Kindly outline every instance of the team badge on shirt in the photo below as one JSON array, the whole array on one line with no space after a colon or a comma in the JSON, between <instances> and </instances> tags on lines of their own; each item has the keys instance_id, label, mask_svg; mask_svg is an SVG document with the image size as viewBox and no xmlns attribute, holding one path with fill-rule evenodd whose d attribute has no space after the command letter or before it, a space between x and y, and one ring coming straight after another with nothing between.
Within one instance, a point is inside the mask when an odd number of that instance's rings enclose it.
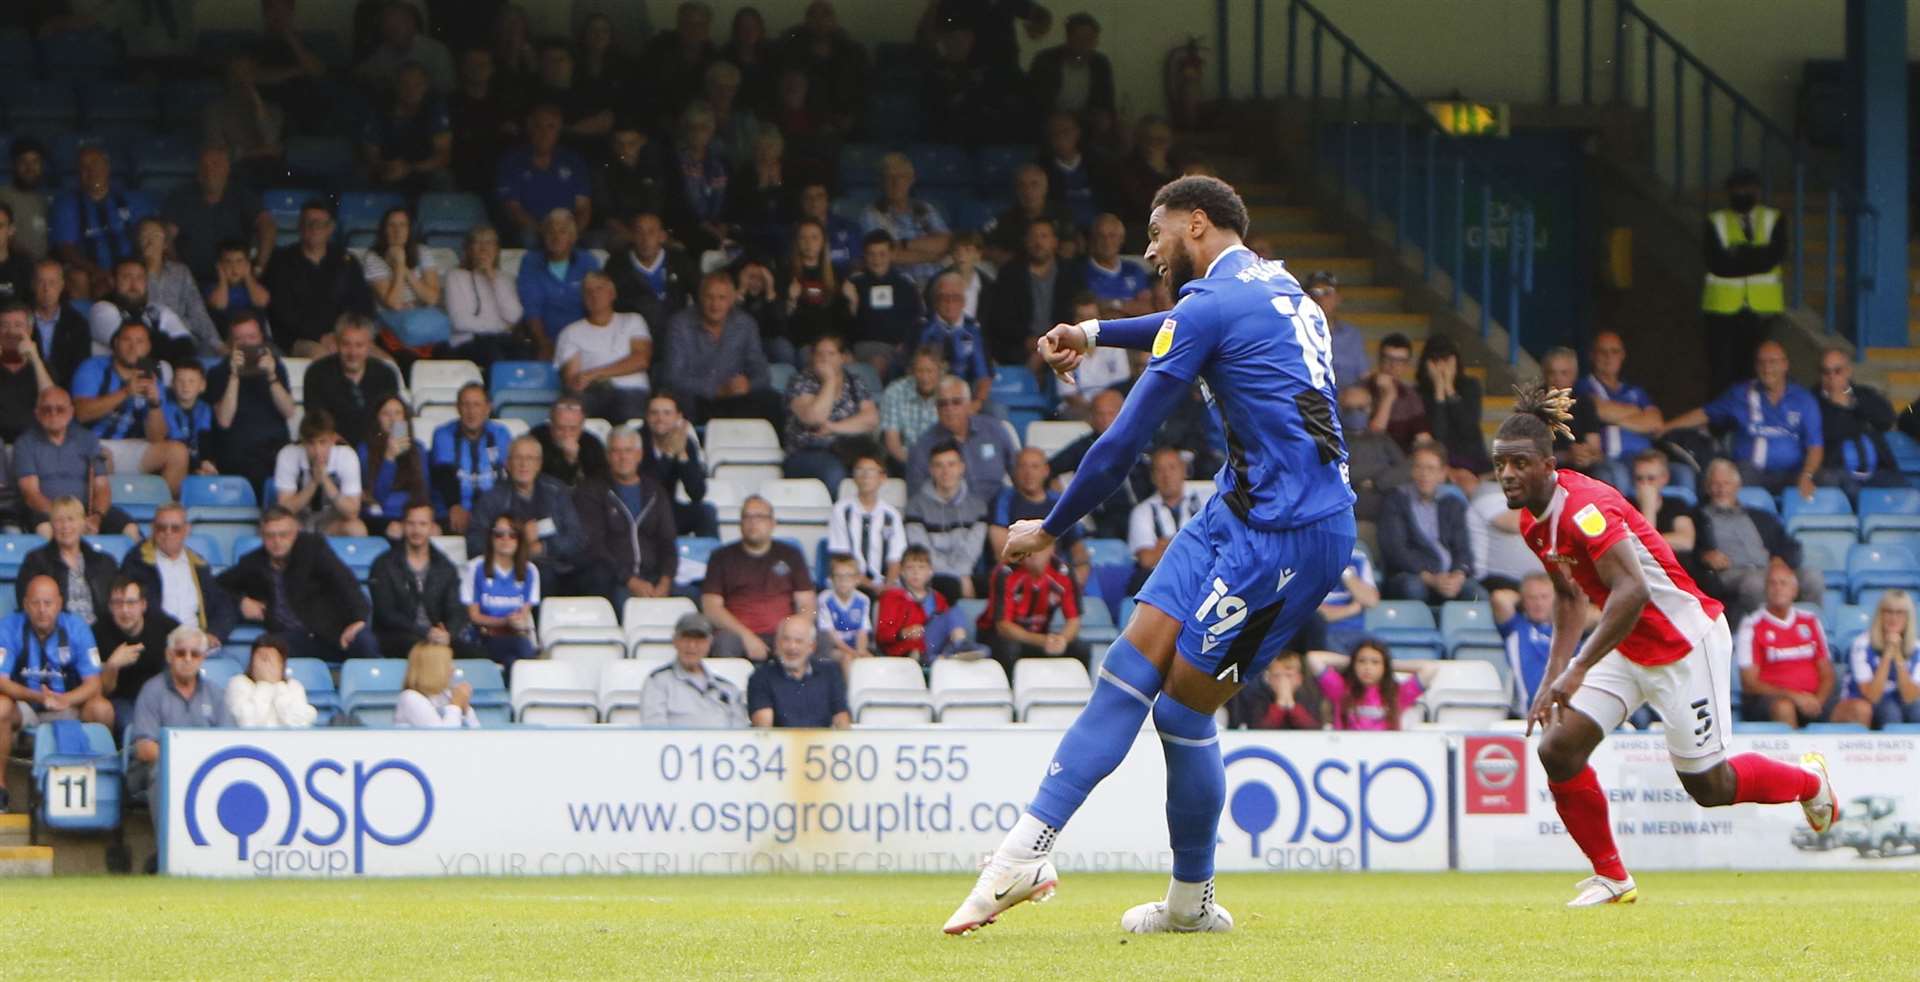
<instances>
[{"instance_id":1,"label":"team badge on shirt","mask_svg":"<svg viewBox=\"0 0 1920 982\"><path fill-rule=\"evenodd\" d=\"M1596 505L1589 504L1574 515L1574 520L1577 527L1590 538L1597 536L1606 530L1607 524L1605 516L1599 511Z\"/></svg>"},{"instance_id":2,"label":"team badge on shirt","mask_svg":"<svg viewBox=\"0 0 1920 982\"><path fill-rule=\"evenodd\" d=\"M1170 349L1173 341L1177 323L1174 319L1168 318L1157 333L1151 349L1151 356L1156 358L1166 355Z\"/></svg>"}]
</instances>

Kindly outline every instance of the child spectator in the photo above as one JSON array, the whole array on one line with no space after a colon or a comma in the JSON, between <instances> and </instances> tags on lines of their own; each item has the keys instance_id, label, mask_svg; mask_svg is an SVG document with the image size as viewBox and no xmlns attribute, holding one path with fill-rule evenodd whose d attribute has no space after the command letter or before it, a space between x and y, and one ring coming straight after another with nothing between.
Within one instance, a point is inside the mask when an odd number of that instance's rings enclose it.
<instances>
[{"instance_id":1,"label":"child spectator","mask_svg":"<svg viewBox=\"0 0 1920 982\"><path fill-rule=\"evenodd\" d=\"M867 234L863 240L861 267L845 279L842 290L853 319L854 355L872 365L883 378L894 374L893 368L905 362L908 344L918 336L924 317L918 288L906 274L893 266L894 239L885 229L879 229Z\"/></svg>"},{"instance_id":2,"label":"child spectator","mask_svg":"<svg viewBox=\"0 0 1920 982\"><path fill-rule=\"evenodd\" d=\"M819 592L817 603L817 627L828 641L832 657L844 667L850 659L870 656L869 643L872 618L872 600L858 589L860 578L860 564L850 555L835 553L829 557L829 572L830 588Z\"/></svg>"},{"instance_id":3,"label":"child spectator","mask_svg":"<svg viewBox=\"0 0 1920 982\"><path fill-rule=\"evenodd\" d=\"M205 369L198 361L182 360L174 369L170 387L172 399L161 406L167 427L167 439L179 442L187 448L189 455L189 472L214 476L219 470L208 457L212 448L210 435L214 425L213 406L200 400L207 388Z\"/></svg>"},{"instance_id":4,"label":"child spectator","mask_svg":"<svg viewBox=\"0 0 1920 982\"><path fill-rule=\"evenodd\" d=\"M1090 653L1086 642L1076 639L1081 625L1079 599L1072 579L1053 564L1054 552L1050 546L1026 557L1016 566L999 568L988 611L982 614L982 624L992 626L992 655L1012 677L1015 662L1024 657L1067 656L1090 665ZM1056 610L1064 620L1056 629L1053 622Z\"/></svg>"},{"instance_id":5,"label":"child spectator","mask_svg":"<svg viewBox=\"0 0 1920 982\"><path fill-rule=\"evenodd\" d=\"M827 543L831 552L848 556L860 569L859 589L877 598L887 585L896 581L906 544L906 537L901 512L891 504L880 499L880 492L886 481L886 473L878 456L868 453L858 457L853 461L852 476L856 494L841 496L829 516Z\"/></svg>"},{"instance_id":6,"label":"child spectator","mask_svg":"<svg viewBox=\"0 0 1920 982\"><path fill-rule=\"evenodd\" d=\"M1551 581L1545 573L1533 573L1521 580L1517 605L1511 591L1498 591L1493 594L1492 603L1498 628L1503 637L1513 688L1512 712L1515 717L1525 717L1542 685L1551 648L1554 593Z\"/></svg>"},{"instance_id":7,"label":"child spectator","mask_svg":"<svg viewBox=\"0 0 1920 982\"><path fill-rule=\"evenodd\" d=\"M256 275L245 244L237 240L225 240L218 247L215 269L216 281L207 291L206 306L210 315L224 336L234 315L244 311L253 312L264 320L272 295Z\"/></svg>"},{"instance_id":8,"label":"child spectator","mask_svg":"<svg viewBox=\"0 0 1920 982\"><path fill-rule=\"evenodd\" d=\"M932 588L933 570L931 555L925 546L914 545L906 548L900 561L900 584L882 594L879 601L874 640L881 655L913 657L925 663L945 654L972 660L985 652L970 644L971 634L962 611L950 609L946 598Z\"/></svg>"},{"instance_id":9,"label":"child spectator","mask_svg":"<svg viewBox=\"0 0 1920 982\"><path fill-rule=\"evenodd\" d=\"M1228 702L1229 728L1242 729L1318 730L1323 727L1326 716L1325 700L1311 674L1305 672L1305 658L1299 651L1283 650L1267 667L1259 680L1245 687Z\"/></svg>"},{"instance_id":10,"label":"child spectator","mask_svg":"<svg viewBox=\"0 0 1920 982\"><path fill-rule=\"evenodd\" d=\"M1393 731L1402 729L1403 714L1414 707L1435 670L1435 663L1425 660L1408 660L1402 664L1415 675L1403 682L1396 676L1393 660L1388 645L1376 639L1368 638L1360 642L1350 657L1323 654L1318 657L1328 666L1320 675L1319 684L1332 711L1332 728L1338 730L1375 731Z\"/></svg>"}]
</instances>

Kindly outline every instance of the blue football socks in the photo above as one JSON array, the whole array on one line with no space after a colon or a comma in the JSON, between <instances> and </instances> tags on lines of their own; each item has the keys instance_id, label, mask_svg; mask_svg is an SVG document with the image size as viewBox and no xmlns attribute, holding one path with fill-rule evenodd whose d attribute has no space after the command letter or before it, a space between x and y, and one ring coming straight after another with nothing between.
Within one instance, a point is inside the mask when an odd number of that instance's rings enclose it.
<instances>
[{"instance_id":1,"label":"blue football socks","mask_svg":"<svg viewBox=\"0 0 1920 982\"><path fill-rule=\"evenodd\" d=\"M1088 704L1062 738L1039 789L1027 811L1056 831L1064 827L1096 785L1115 769L1129 752L1162 685L1161 676L1129 640L1122 638L1110 645ZM1215 766L1220 767L1216 747Z\"/></svg>"},{"instance_id":2,"label":"blue football socks","mask_svg":"<svg viewBox=\"0 0 1920 982\"><path fill-rule=\"evenodd\" d=\"M1160 697L1152 712L1163 745L1167 776L1166 813L1173 859L1173 880L1189 884L1202 884L1212 879L1218 826L1224 805L1226 780L1214 718L1177 702L1170 696Z\"/></svg>"}]
</instances>

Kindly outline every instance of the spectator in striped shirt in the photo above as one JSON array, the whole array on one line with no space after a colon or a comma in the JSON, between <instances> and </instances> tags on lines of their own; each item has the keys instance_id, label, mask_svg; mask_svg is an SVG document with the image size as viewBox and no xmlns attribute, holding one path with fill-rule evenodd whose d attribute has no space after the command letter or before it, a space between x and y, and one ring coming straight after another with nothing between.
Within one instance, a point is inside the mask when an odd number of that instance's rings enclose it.
<instances>
[{"instance_id":1,"label":"spectator in striped shirt","mask_svg":"<svg viewBox=\"0 0 1920 982\"><path fill-rule=\"evenodd\" d=\"M1016 661L1029 657L1072 657L1084 665L1090 662L1089 645L1077 637L1081 624L1079 597L1071 579L1054 564L1054 552L1050 546L1024 558L1018 565L1001 570L987 615L993 628L992 655L1012 677ZM1056 627L1055 612L1062 620Z\"/></svg>"},{"instance_id":2,"label":"spectator in striped shirt","mask_svg":"<svg viewBox=\"0 0 1920 982\"><path fill-rule=\"evenodd\" d=\"M898 580L900 563L906 547L906 533L899 509L879 497L887 474L878 457L870 454L854 459L852 473L856 494L840 498L830 513L828 527L828 548L830 552L847 556L856 564L859 573L858 588L874 597Z\"/></svg>"},{"instance_id":3,"label":"spectator in striped shirt","mask_svg":"<svg viewBox=\"0 0 1920 982\"><path fill-rule=\"evenodd\" d=\"M1920 641L1916 634L1914 602L1904 590L1892 590L1883 595L1876 609L1871 628L1854 639L1849 658L1850 667L1847 698L1834 709L1833 720L1882 727L1894 723L1920 723L1920 664Z\"/></svg>"},{"instance_id":4,"label":"spectator in striped shirt","mask_svg":"<svg viewBox=\"0 0 1920 982\"><path fill-rule=\"evenodd\" d=\"M829 556L829 589L820 591L817 601L817 627L824 642L821 646L844 670L851 659L871 656L870 644L873 600L858 589L860 573L859 564L851 556L836 553Z\"/></svg>"},{"instance_id":5,"label":"spectator in striped shirt","mask_svg":"<svg viewBox=\"0 0 1920 982\"><path fill-rule=\"evenodd\" d=\"M1128 585L1128 594L1136 593L1153 571L1177 531L1197 514L1205 503L1200 496L1186 492L1186 464L1176 447L1163 446L1153 452L1151 471L1156 494L1134 506L1129 517L1127 545L1135 560L1135 567Z\"/></svg>"}]
</instances>

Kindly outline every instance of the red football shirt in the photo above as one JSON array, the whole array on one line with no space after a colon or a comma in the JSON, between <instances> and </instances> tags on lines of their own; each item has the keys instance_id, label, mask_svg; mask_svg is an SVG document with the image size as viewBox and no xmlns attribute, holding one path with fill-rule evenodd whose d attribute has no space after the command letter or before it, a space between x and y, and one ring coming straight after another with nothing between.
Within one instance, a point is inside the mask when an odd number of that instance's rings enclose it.
<instances>
[{"instance_id":1,"label":"red football shirt","mask_svg":"<svg viewBox=\"0 0 1920 982\"><path fill-rule=\"evenodd\" d=\"M1668 545L1643 516L1610 485L1570 470L1558 470L1556 487L1544 516L1534 516L1526 507L1519 510L1520 530L1529 547L1545 563L1557 563L1595 605L1604 607L1610 593L1596 571L1594 558L1623 543L1642 570L1652 594L1639 619L1618 649L1623 656L1639 665L1656 666L1678 661L1695 648L1724 609L1720 603L1705 594L1682 568Z\"/></svg>"},{"instance_id":2,"label":"red football shirt","mask_svg":"<svg viewBox=\"0 0 1920 982\"><path fill-rule=\"evenodd\" d=\"M1735 647L1739 668L1756 668L1762 682L1788 690L1810 693L1817 692L1819 684L1818 660L1829 659L1829 652L1820 618L1804 610L1791 609L1786 619L1778 618L1764 608L1743 621Z\"/></svg>"}]
</instances>

